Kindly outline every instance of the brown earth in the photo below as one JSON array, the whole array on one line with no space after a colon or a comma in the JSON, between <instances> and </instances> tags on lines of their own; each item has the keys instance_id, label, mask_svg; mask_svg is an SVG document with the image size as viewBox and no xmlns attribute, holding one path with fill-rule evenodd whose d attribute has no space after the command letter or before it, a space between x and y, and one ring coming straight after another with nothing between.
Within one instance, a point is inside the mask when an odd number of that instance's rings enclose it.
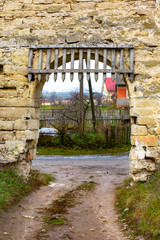
<instances>
[{"instance_id":1,"label":"brown earth","mask_svg":"<svg viewBox=\"0 0 160 240\"><path fill-rule=\"evenodd\" d=\"M18 204L12 207L6 212L2 212L0 219L0 240L71 240L122 240L126 239L123 235L117 220L118 218L114 208L114 203L115 189L128 175L128 156L102 156L94 155L96 156L63 157L59 156L39 157L33 162L33 168L38 169L43 172L52 174L56 179L56 181L48 186L44 187L21 200ZM55 226L46 227L43 221L45 210L53 200L55 200L60 196L71 190L76 188L83 181L90 181L92 180L99 183L94 190L90 192L82 191L81 194L77 194L74 207L68 209L65 215L66 219L65 224L60 226Z\"/></svg>"}]
</instances>

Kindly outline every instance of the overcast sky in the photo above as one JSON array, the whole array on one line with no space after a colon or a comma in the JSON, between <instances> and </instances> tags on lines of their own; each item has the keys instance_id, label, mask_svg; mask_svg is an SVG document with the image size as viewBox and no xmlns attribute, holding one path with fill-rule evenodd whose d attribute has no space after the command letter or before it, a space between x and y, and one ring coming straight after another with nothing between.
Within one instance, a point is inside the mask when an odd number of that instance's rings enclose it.
<instances>
[{"instance_id":1,"label":"overcast sky","mask_svg":"<svg viewBox=\"0 0 160 240\"><path fill-rule=\"evenodd\" d=\"M70 80L70 74L66 74L66 78L64 82L63 82L61 78L61 74L58 74L56 83L55 81L54 83L53 74L51 74L49 81L44 84L43 90L51 92L64 92L79 91L79 85L78 74L74 74L74 78L72 82ZM92 88L94 92L101 92L102 90L103 78L103 74L99 74L99 78L97 82L94 79L94 74L91 74L91 76ZM88 83L86 78L86 74L83 75L84 83L84 91L88 91ZM103 68L103 63L99 62L99 67L102 68ZM92 61L91 64L91 68L94 68L94 61ZM78 61L75 61L75 69L77 64L77 69L78 67ZM70 64L71 63L67 63L66 67L69 68ZM106 77L110 77L109 73Z\"/></svg>"}]
</instances>

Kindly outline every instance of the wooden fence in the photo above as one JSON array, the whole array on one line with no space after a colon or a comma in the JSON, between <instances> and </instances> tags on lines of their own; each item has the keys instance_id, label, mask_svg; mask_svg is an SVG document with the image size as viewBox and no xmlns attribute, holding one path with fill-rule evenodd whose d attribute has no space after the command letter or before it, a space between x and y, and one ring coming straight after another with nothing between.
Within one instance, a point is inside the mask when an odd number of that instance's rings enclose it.
<instances>
[{"instance_id":1,"label":"wooden fence","mask_svg":"<svg viewBox=\"0 0 160 240\"><path fill-rule=\"evenodd\" d=\"M128 109L118 110L120 109L113 110L109 110L97 109L95 113L96 117L96 121L98 126L102 125L130 125L129 109L128 111ZM40 113L40 126L46 127L50 127L51 123L52 124L55 126L59 125L64 123L69 125L76 125L76 121L70 119L64 116L63 113L67 110L65 109L52 109L50 110L41 110ZM89 126L92 125L92 117L91 110L89 109L86 114L85 121L85 126Z\"/></svg>"},{"instance_id":2,"label":"wooden fence","mask_svg":"<svg viewBox=\"0 0 160 240\"><path fill-rule=\"evenodd\" d=\"M130 142L130 133L131 135L130 127L130 123L129 110L107 110L99 109L96 113L96 118L97 126L104 129L106 132L106 136L108 136L108 143L112 145L112 143L115 144L119 143L120 144L125 144ZM63 109L55 109L51 110L41 110L40 126L43 127L48 127L55 126L55 127L65 123L66 124L71 127L76 126L76 122L63 116ZM85 126L92 126L92 118L91 111L88 111L86 115L85 122Z\"/></svg>"}]
</instances>

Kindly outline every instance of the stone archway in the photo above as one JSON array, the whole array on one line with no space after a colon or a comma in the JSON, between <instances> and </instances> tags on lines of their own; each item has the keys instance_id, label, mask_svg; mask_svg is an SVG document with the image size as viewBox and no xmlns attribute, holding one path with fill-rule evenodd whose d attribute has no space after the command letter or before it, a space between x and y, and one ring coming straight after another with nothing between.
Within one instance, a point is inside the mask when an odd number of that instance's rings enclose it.
<instances>
[{"instance_id":1,"label":"stone archway","mask_svg":"<svg viewBox=\"0 0 160 240\"><path fill-rule=\"evenodd\" d=\"M39 44L82 43L97 44L101 43L108 44L112 43L117 44L133 44L135 47L135 80L132 84L126 78L130 99L130 112L132 124L131 140L132 146L130 154L130 174L135 181L145 181L153 170L154 172L160 164L159 156L160 154L160 145L159 141L160 129L159 115L160 97L160 44L159 33L160 29L159 16L159 2L150 0L148 1L141 0L129 2L125 0L113 0L113 2L100 0L91 1L87 0L67 0L63 1L59 0L38 0L2 1L0 22L3 27L0 31L1 36L0 47L0 147L1 154L0 159L1 166L17 165L20 173L26 174L30 171L31 163L31 159L35 158L38 135L39 104L36 95L39 91L39 95L44 84L37 81L29 83L27 77L28 53L29 55L28 46L31 44Z\"/></svg>"}]
</instances>

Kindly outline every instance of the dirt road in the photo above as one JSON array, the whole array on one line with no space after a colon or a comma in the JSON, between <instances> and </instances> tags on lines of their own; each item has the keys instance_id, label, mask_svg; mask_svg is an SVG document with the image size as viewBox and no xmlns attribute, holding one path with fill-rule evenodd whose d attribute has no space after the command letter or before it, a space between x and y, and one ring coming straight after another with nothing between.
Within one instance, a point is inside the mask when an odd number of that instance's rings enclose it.
<instances>
[{"instance_id":1,"label":"dirt road","mask_svg":"<svg viewBox=\"0 0 160 240\"><path fill-rule=\"evenodd\" d=\"M33 168L38 169L42 172L49 173L56 177L56 181L48 186L44 187L24 198L17 206L13 206L8 212L2 212L0 219L0 240L71 240L122 240L126 239L121 232L117 220L117 216L114 209L114 188L128 176L128 156L114 156L86 155L84 156L74 156L70 157L56 156L40 156L35 160L33 162ZM54 226L51 228L45 228L43 221L44 209L54 200L59 196L64 194L77 186L84 181L90 181L92 180L99 183L94 191L90 193L82 194L79 198L76 205L68 210L67 217L67 223L62 226Z\"/></svg>"}]
</instances>

